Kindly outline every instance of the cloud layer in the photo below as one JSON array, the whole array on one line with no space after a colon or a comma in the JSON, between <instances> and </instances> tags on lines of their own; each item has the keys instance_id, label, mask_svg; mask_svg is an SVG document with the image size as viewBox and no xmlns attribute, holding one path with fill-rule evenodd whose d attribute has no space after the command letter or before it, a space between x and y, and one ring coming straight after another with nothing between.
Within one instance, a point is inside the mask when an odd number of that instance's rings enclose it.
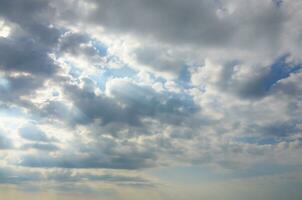
<instances>
[{"instance_id":1,"label":"cloud layer","mask_svg":"<svg viewBox=\"0 0 302 200\"><path fill-rule=\"evenodd\" d=\"M88 191L95 181L111 185L127 185L133 187L147 186L153 189L161 185L155 181L147 175L151 171L165 167L172 168L181 166L192 167L205 167L212 173L229 173L232 178L271 176L268 170L258 170L259 166L264 169L274 165L280 174L300 173L302 144L302 86L302 69L301 50L302 38L300 25L302 4L297 1L261 1L159 0L152 1L142 0L40 1L0 0L0 185L9 185L38 187L34 182L57 185L61 182L74 183L82 181ZM65 189L78 188L75 183Z\"/></svg>"}]
</instances>

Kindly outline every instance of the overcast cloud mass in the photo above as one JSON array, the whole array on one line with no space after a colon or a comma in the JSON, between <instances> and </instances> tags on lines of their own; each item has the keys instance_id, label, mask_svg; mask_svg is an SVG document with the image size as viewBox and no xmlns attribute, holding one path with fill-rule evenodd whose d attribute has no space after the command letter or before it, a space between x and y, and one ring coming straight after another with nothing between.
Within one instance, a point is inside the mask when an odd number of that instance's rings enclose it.
<instances>
[{"instance_id":1,"label":"overcast cloud mass","mask_svg":"<svg viewBox=\"0 0 302 200\"><path fill-rule=\"evenodd\" d=\"M0 0L0 199L13 200L198 200L285 200L301 200L302 169L302 2L298 0L264 0L258 1L236 0L29 0Z\"/></svg>"}]
</instances>

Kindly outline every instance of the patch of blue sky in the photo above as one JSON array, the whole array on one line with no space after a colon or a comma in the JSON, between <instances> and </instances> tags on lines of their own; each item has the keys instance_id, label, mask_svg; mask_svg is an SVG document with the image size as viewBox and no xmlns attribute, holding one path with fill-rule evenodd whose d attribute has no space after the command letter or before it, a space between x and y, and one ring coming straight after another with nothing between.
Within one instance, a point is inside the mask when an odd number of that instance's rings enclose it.
<instances>
[{"instance_id":1,"label":"patch of blue sky","mask_svg":"<svg viewBox=\"0 0 302 200\"><path fill-rule=\"evenodd\" d=\"M285 2L282 0L272 0L272 1L276 6L280 8L283 4Z\"/></svg>"},{"instance_id":2,"label":"patch of blue sky","mask_svg":"<svg viewBox=\"0 0 302 200\"><path fill-rule=\"evenodd\" d=\"M75 78L79 78L81 76L82 72L83 71L71 63L67 63L69 66L70 67L69 72L70 75Z\"/></svg>"},{"instance_id":3,"label":"patch of blue sky","mask_svg":"<svg viewBox=\"0 0 302 200\"><path fill-rule=\"evenodd\" d=\"M280 57L272 64L267 72L263 75L254 80L251 81L248 85L242 93L243 96L248 97L257 98L265 96L275 85L278 81L288 78L292 73L296 73L300 71L302 69L302 65L300 64L295 64L289 63L288 64L287 59L289 55L288 54Z\"/></svg>"},{"instance_id":4,"label":"patch of blue sky","mask_svg":"<svg viewBox=\"0 0 302 200\"><path fill-rule=\"evenodd\" d=\"M107 54L106 58L106 62L105 63L101 63L97 66L102 69L105 68L117 68L128 67L118 56L114 55Z\"/></svg>"},{"instance_id":5,"label":"patch of blue sky","mask_svg":"<svg viewBox=\"0 0 302 200\"><path fill-rule=\"evenodd\" d=\"M127 66L124 66L120 68L104 68L100 75L97 76L93 78L97 83L98 86L102 91L103 89L104 91L107 80L108 80L112 78L129 78L133 80L136 80L137 78L137 72Z\"/></svg>"},{"instance_id":6,"label":"patch of blue sky","mask_svg":"<svg viewBox=\"0 0 302 200\"><path fill-rule=\"evenodd\" d=\"M181 88L184 89L188 89L192 88L191 81L191 74L188 69L188 66L183 66L176 80L175 79L175 83Z\"/></svg>"},{"instance_id":7,"label":"patch of blue sky","mask_svg":"<svg viewBox=\"0 0 302 200\"><path fill-rule=\"evenodd\" d=\"M181 111L184 115L189 114L195 113L200 109L198 105L195 104L193 99L192 96L189 95L184 92L177 93L165 91L164 91L160 94L167 103L168 104L174 108L180 109L177 111Z\"/></svg>"},{"instance_id":8,"label":"patch of blue sky","mask_svg":"<svg viewBox=\"0 0 302 200\"><path fill-rule=\"evenodd\" d=\"M92 46L96 49L100 56L104 57L105 56L108 54L108 47L103 43L97 40L94 39L90 42L92 42Z\"/></svg>"},{"instance_id":9,"label":"patch of blue sky","mask_svg":"<svg viewBox=\"0 0 302 200\"><path fill-rule=\"evenodd\" d=\"M163 84L167 82L167 80L161 76L157 76L153 73L148 72L148 74L150 78L154 83L158 82Z\"/></svg>"},{"instance_id":10,"label":"patch of blue sky","mask_svg":"<svg viewBox=\"0 0 302 200\"><path fill-rule=\"evenodd\" d=\"M276 83L280 80L284 79L290 76L291 73L295 73L302 69L302 65L301 64L291 65L286 62L287 59L289 55L284 55L279 58L272 64L269 72L262 78L261 83L264 90L267 91Z\"/></svg>"}]
</instances>

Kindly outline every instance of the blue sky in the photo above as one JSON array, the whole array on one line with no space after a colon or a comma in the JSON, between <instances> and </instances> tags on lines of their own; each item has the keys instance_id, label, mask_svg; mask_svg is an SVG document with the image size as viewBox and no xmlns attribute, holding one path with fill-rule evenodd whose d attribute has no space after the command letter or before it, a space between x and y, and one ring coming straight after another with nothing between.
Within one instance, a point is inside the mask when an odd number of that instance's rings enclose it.
<instances>
[{"instance_id":1,"label":"blue sky","mask_svg":"<svg viewBox=\"0 0 302 200\"><path fill-rule=\"evenodd\" d=\"M243 200L261 199L266 200L301 200L302 168L302 103L302 79L301 34L302 4L298 1L287 1L265 0L261 1L235 0L220 1L204 0L64 0L26 0L0 1L0 196L8 200L138 200L142 199L151 200Z\"/></svg>"}]
</instances>

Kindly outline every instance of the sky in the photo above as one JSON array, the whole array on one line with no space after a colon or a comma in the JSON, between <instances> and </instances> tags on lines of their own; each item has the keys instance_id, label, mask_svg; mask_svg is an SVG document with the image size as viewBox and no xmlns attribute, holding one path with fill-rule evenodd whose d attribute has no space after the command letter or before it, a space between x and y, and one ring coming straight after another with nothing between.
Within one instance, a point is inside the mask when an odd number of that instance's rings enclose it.
<instances>
[{"instance_id":1,"label":"sky","mask_svg":"<svg viewBox=\"0 0 302 200\"><path fill-rule=\"evenodd\" d=\"M13 200L216 200L302 200L302 25L302 2L297 0L264 0L258 1L236 0L43 0L0 0L0 199Z\"/></svg>"}]
</instances>

